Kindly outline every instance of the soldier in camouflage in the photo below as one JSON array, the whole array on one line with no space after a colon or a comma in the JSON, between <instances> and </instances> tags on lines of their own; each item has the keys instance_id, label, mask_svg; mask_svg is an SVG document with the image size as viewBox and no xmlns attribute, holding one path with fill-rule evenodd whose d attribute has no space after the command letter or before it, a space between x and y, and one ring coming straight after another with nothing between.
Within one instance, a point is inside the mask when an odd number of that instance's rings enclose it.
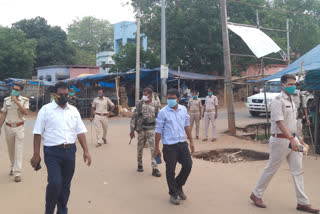
<instances>
[{"instance_id":1,"label":"soldier in camouflage","mask_svg":"<svg viewBox=\"0 0 320 214\"><path fill-rule=\"evenodd\" d=\"M130 127L130 135L131 139L135 137L135 131L139 132L138 133L137 158L138 166L137 172L143 172L142 157L145 144L148 143L150 147L151 152L152 168L152 175L160 178L161 174L157 168L157 164L153 156L155 145L155 124L158 112L160 108L160 103L154 100L152 94L152 89L146 87L143 91L143 95L142 99L137 103L136 108L131 120Z\"/></svg>"}]
</instances>

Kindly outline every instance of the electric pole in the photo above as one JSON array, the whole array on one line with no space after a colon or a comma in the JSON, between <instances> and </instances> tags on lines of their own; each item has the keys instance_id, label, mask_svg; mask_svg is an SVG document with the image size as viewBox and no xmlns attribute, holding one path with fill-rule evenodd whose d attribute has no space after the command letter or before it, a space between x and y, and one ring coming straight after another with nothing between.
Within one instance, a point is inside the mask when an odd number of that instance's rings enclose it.
<instances>
[{"instance_id":1,"label":"electric pole","mask_svg":"<svg viewBox=\"0 0 320 214\"><path fill-rule=\"evenodd\" d=\"M138 2L138 3L136 19L137 28L136 39L136 80L135 97L135 103L137 104L140 99L140 19L141 15L140 8L140 0Z\"/></svg>"},{"instance_id":2,"label":"electric pole","mask_svg":"<svg viewBox=\"0 0 320 214\"><path fill-rule=\"evenodd\" d=\"M222 35L223 42L224 64L224 77L225 75L224 84L226 96L226 102L228 114L228 126L229 132L232 136L236 134L235 120L235 116L233 102L233 92L232 88L231 71L231 64L230 53L229 38L227 24L227 9L226 0L221 0L221 13Z\"/></svg>"},{"instance_id":3,"label":"electric pole","mask_svg":"<svg viewBox=\"0 0 320 214\"><path fill-rule=\"evenodd\" d=\"M166 32L165 15L165 10L166 4L165 0L161 0L161 65L166 65ZM167 81L165 78L161 78L161 103L166 103L167 91ZM161 70L160 71L161 73Z\"/></svg>"}]
</instances>

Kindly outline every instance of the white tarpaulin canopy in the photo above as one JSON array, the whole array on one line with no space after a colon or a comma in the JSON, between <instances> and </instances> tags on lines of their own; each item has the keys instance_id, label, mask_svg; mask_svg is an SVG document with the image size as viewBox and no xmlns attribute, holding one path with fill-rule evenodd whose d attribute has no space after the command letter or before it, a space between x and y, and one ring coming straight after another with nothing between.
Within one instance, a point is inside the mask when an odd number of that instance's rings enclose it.
<instances>
[{"instance_id":1,"label":"white tarpaulin canopy","mask_svg":"<svg viewBox=\"0 0 320 214\"><path fill-rule=\"evenodd\" d=\"M269 54L279 52L281 49L271 38L259 29L258 28L239 26L228 24L228 28L241 37L243 41L247 44L250 49L258 59Z\"/></svg>"}]
</instances>

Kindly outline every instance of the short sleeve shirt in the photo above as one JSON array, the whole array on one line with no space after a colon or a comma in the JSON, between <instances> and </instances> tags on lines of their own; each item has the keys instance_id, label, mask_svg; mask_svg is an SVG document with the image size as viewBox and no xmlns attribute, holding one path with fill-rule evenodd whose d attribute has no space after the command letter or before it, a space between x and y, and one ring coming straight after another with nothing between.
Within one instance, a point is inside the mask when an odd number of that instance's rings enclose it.
<instances>
[{"instance_id":1,"label":"short sleeve shirt","mask_svg":"<svg viewBox=\"0 0 320 214\"><path fill-rule=\"evenodd\" d=\"M278 134L282 133L276 122L279 121L283 121L286 128L292 133L296 133L296 126L297 122L296 117L296 108L294 103L292 99L291 101L289 96L283 92L281 92L281 94L274 99L272 100L270 110L271 108L271 134Z\"/></svg>"},{"instance_id":2,"label":"short sleeve shirt","mask_svg":"<svg viewBox=\"0 0 320 214\"><path fill-rule=\"evenodd\" d=\"M215 110L216 106L218 106L218 100L216 96L212 95L213 96L207 96L205 102L206 111L211 110Z\"/></svg>"},{"instance_id":3,"label":"short sleeve shirt","mask_svg":"<svg viewBox=\"0 0 320 214\"><path fill-rule=\"evenodd\" d=\"M299 109L300 107L300 103L302 107L303 108L307 108L306 98L305 95L304 95L300 92L296 94L293 94L292 97L296 108Z\"/></svg>"},{"instance_id":4,"label":"short sleeve shirt","mask_svg":"<svg viewBox=\"0 0 320 214\"><path fill-rule=\"evenodd\" d=\"M7 112L6 121L7 122L11 124L12 123L17 123L24 122L25 120L24 114L21 112L17 104L11 100L11 97L8 97L4 99L4 104L2 109L0 110L3 112ZM20 96L16 99L18 99L18 101L24 108L29 109L29 99L25 97Z\"/></svg>"},{"instance_id":5,"label":"short sleeve shirt","mask_svg":"<svg viewBox=\"0 0 320 214\"><path fill-rule=\"evenodd\" d=\"M190 98L188 102L188 106L190 109L191 113L194 113L199 112L200 114L200 109L202 107L202 104L200 99L199 98L195 99L194 98ZM200 106L200 108L198 107Z\"/></svg>"},{"instance_id":6,"label":"short sleeve shirt","mask_svg":"<svg viewBox=\"0 0 320 214\"><path fill-rule=\"evenodd\" d=\"M104 114L109 113L109 107L115 106L114 105L114 104L108 97L104 97L101 99L97 97L93 100L92 107L95 107L95 112L97 113Z\"/></svg>"}]
</instances>

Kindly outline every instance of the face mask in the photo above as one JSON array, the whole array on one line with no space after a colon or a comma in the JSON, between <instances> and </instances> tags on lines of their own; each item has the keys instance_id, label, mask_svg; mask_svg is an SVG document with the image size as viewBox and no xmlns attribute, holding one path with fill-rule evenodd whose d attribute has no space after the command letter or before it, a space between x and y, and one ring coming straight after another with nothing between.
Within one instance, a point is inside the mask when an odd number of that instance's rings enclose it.
<instances>
[{"instance_id":1,"label":"face mask","mask_svg":"<svg viewBox=\"0 0 320 214\"><path fill-rule=\"evenodd\" d=\"M147 95L146 97L145 94L142 98L142 100L146 102L150 100L149 99Z\"/></svg>"},{"instance_id":2,"label":"face mask","mask_svg":"<svg viewBox=\"0 0 320 214\"><path fill-rule=\"evenodd\" d=\"M70 96L74 96L76 94L74 92L70 92L69 94Z\"/></svg>"},{"instance_id":3,"label":"face mask","mask_svg":"<svg viewBox=\"0 0 320 214\"><path fill-rule=\"evenodd\" d=\"M211 96L212 96L212 92L208 92L208 95Z\"/></svg>"},{"instance_id":4,"label":"face mask","mask_svg":"<svg viewBox=\"0 0 320 214\"><path fill-rule=\"evenodd\" d=\"M177 104L177 100L175 99L167 99L167 103L170 108L172 108L176 106Z\"/></svg>"},{"instance_id":5,"label":"face mask","mask_svg":"<svg viewBox=\"0 0 320 214\"><path fill-rule=\"evenodd\" d=\"M13 90L12 89L12 94L13 96L17 96L21 93L20 92Z\"/></svg>"},{"instance_id":6,"label":"face mask","mask_svg":"<svg viewBox=\"0 0 320 214\"><path fill-rule=\"evenodd\" d=\"M193 96L194 99L197 99L198 96Z\"/></svg>"},{"instance_id":7,"label":"face mask","mask_svg":"<svg viewBox=\"0 0 320 214\"><path fill-rule=\"evenodd\" d=\"M68 100L68 95L61 95L55 94L54 97L56 103L60 106L65 106L67 104Z\"/></svg>"},{"instance_id":8,"label":"face mask","mask_svg":"<svg viewBox=\"0 0 320 214\"><path fill-rule=\"evenodd\" d=\"M98 94L99 99L100 98L103 97L103 94Z\"/></svg>"},{"instance_id":9,"label":"face mask","mask_svg":"<svg viewBox=\"0 0 320 214\"><path fill-rule=\"evenodd\" d=\"M297 89L293 92L296 94L300 93L300 91L301 90Z\"/></svg>"},{"instance_id":10,"label":"face mask","mask_svg":"<svg viewBox=\"0 0 320 214\"><path fill-rule=\"evenodd\" d=\"M291 95L295 92L296 88L296 86L294 85L290 87L285 87L285 91L289 94Z\"/></svg>"}]
</instances>

